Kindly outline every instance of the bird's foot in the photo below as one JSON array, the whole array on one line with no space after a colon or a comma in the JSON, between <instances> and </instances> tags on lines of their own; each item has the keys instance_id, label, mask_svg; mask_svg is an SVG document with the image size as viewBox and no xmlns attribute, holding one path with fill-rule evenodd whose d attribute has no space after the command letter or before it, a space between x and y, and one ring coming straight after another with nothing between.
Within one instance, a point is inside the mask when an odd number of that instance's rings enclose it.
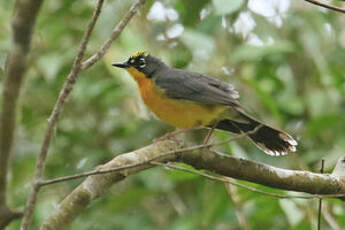
<instances>
[{"instance_id":1,"label":"bird's foot","mask_svg":"<svg viewBox=\"0 0 345 230\"><path fill-rule=\"evenodd\" d=\"M196 129L198 129L193 127L194 128L189 128L177 129L162 136L158 138L155 138L153 141L154 143L166 140L171 139L177 135L183 133Z\"/></svg>"},{"instance_id":2,"label":"bird's foot","mask_svg":"<svg viewBox=\"0 0 345 230\"><path fill-rule=\"evenodd\" d=\"M206 147L204 148L209 148L209 146L207 147L207 146L212 135L216 126L217 126L218 122L216 122L211 128L208 132L203 141L203 145Z\"/></svg>"}]
</instances>

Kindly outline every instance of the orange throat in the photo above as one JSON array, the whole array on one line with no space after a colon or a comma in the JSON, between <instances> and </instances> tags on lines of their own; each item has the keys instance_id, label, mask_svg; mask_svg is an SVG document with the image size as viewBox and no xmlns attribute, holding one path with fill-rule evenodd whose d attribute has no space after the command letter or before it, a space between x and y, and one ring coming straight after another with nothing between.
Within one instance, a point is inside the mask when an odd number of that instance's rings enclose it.
<instances>
[{"instance_id":1,"label":"orange throat","mask_svg":"<svg viewBox=\"0 0 345 230\"><path fill-rule=\"evenodd\" d=\"M171 125L176 127L187 128L201 126L207 126L215 120L226 110L226 106L210 106L198 104L190 101L169 98L164 95L164 90L156 86L154 80L151 78L147 78L145 75L134 68L130 68L126 69L134 79L137 83L140 91L141 96L144 102L155 114L159 118L163 121Z\"/></svg>"}]
</instances>

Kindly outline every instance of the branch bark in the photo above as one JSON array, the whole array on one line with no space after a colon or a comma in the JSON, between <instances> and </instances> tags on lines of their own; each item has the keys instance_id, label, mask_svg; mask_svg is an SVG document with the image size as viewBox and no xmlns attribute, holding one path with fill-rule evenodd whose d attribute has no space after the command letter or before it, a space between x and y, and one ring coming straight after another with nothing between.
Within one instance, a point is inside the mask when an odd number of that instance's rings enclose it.
<instances>
[{"instance_id":1,"label":"branch bark","mask_svg":"<svg viewBox=\"0 0 345 230\"><path fill-rule=\"evenodd\" d=\"M304 0L312 4L328 9L342 13L345 13L345 9L338 7L328 4L321 2L317 0Z\"/></svg>"},{"instance_id":2,"label":"branch bark","mask_svg":"<svg viewBox=\"0 0 345 230\"><path fill-rule=\"evenodd\" d=\"M64 229L88 206L90 202L94 200L104 193L110 186L126 178L127 176L155 166L150 164L151 160L171 161L176 160L178 155L172 152L176 152L183 147L182 142L178 141L169 141L159 142L129 153L120 155L107 163L97 168L103 170L130 165L137 164L140 166L113 173L103 174L90 176L62 201L58 208L49 218L45 220L41 226L40 230L53 230ZM170 153L166 154L167 150Z\"/></svg>"},{"instance_id":3,"label":"branch bark","mask_svg":"<svg viewBox=\"0 0 345 230\"><path fill-rule=\"evenodd\" d=\"M86 51L87 45L92 32L95 25L100 14L103 4L104 0L98 0L97 6L95 10L85 33L83 37L82 41L70 72L64 85L60 93L57 101L48 120L48 124L47 128L41 148L40 154L36 164L35 173L32 185L32 190L30 194L24 211L24 215L21 227L22 230L28 229L30 224L33 213L34 208L37 198L40 187L37 182L42 178L44 172L47 153L50 146L51 140L64 104L71 92L79 74L81 70L81 63Z\"/></svg>"},{"instance_id":4,"label":"branch bark","mask_svg":"<svg viewBox=\"0 0 345 230\"><path fill-rule=\"evenodd\" d=\"M84 57L88 41L101 11L104 0L98 0L97 6L84 35L78 52L75 58L73 65L64 85L59 94L59 96L48 120L48 123L41 148L40 154L37 161L36 165L34 178L32 184L32 190L27 201L22 222L21 229L25 230L29 227L33 213L38 194L41 187L40 182L42 179L45 167L46 159L52 138L65 102L70 94L77 79L81 71L89 67L100 59L105 53L112 43L120 34L135 13L140 5L144 4L145 0L139 0L134 4L132 6L129 11L115 28L109 39L105 43L101 49L93 56L86 61L83 66L82 61Z\"/></svg>"},{"instance_id":5,"label":"branch bark","mask_svg":"<svg viewBox=\"0 0 345 230\"><path fill-rule=\"evenodd\" d=\"M244 180L269 187L293 191L304 192L312 194L345 194L345 178L329 174L320 174L307 171L283 169L260 163L244 159L240 159L219 153L209 151L200 156L199 152L195 151L187 154L183 154L181 158L182 162L193 166L197 169L205 169L213 172L222 175L237 179Z\"/></svg>"},{"instance_id":6,"label":"branch bark","mask_svg":"<svg viewBox=\"0 0 345 230\"><path fill-rule=\"evenodd\" d=\"M140 6L144 4L146 0L138 0L137 2L133 4L129 10L113 30L108 40L106 40L99 50L93 55L82 63L81 68L83 70L87 69L93 65L95 63L101 58L102 58L107 51L110 47L113 41L116 40L128 23L135 14Z\"/></svg>"},{"instance_id":7,"label":"branch bark","mask_svg":"<svg viewBox=\"0 0 345 230\"><path fill-rule=\"evenodd\" d=\"M137 164L137 167L132 167L128 169L111 173L90 176L62 201L58 208L49 218L45 220L41 226L41 230L48 230L64 229L95 199L100 196L112 185L122 180L130 175L152 167L151 160L163 162L174 161L183 162L193 166L198 169L205 169L222 175L272 187L281 189L304 192L315 194L345 194L345 178L334 175L313 173L308 171L290 170L278 168L264 164L237 158L222 154L210 151L200 151L200 149L191 151L180 151L185 144L179 139L159 142L129 153L123 154L116 157L112 160L99 168L103 170Z\"/></svg>"},{"instance_id":8,"label":"branch bark","mask_svg":"<svg viewBox=\"0 0 345 230\"><path fill-rule=\"evenodd\" d=\"M7 206L6 196L7 176L10 155L12 150L16 123L16 111L18 99L26 68L27 58L30 48L33 30L37 16L42 4L43 0L31 0L25 1L17 0L15 6L12 22L12 46L10 52L7 57L5 69L5 77L2 96L2 115L0 121L0 209L2 214L0 216L0 230L4 227L14 218L18 218L20 215L16 212L12 212Z\"/></svg>"}]
</instances>

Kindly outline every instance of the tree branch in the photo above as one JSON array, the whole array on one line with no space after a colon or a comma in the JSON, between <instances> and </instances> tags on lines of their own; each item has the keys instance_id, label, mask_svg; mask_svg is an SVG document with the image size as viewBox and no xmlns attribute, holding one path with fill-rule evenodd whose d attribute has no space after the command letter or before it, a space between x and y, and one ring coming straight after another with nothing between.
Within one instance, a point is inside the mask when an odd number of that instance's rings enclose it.
<instances>
[{"instance_id":1,"label":"tree branch","mask_svg":"<svg viewBox=\"0 0 345 230\"><path fill-rule=\"evenodd\" d=\"M34 208L41 185L39 182L41 181L44 172L47 153L61 112L65 102L70 94L77 79L80 72L93 64L101 58L114 40L116 39L128 23L134 14L135 14L138 7L146 1L144 0L140 0L130 8L129 12L127 13L114 30L111 36L95 56L90 58L89 62L87 62L87 67L82 68L82 60L85 54L88 41L102 8L104 0L99 0L96 8L84 36L70 72L64 85L60 92L58 99L48 120L48 125L41 148L40 154L36 165L35 174L32 184L32 189L25 208L23 221L21 228L23 230L27 229L30 223Z\"/></svg>"},{"instance_id":2,"label":"tree branch","mask_svg":"<svg viewBox=\"0 0 345 230\"><path fill-rule=\"evenodd\" d=\"M64 85L60 93L57 101L48 120L48 124L47 128L41 148L40 154L36 165L34 178L32 185L32 190L30 194L24 211L24 215L21 227L22 230L27 230L30 224L31 219L39 190L39 186L37 182L42 178L44 172L47 153L50 146L51 140L64 104L71 92L79 74L81 70L81 63L85 53L87 46L88 41L91 34L101 11L104 0L98 0L97 6L94 12L90 22L84 35L82 41L70 72Z\"/></svg>"},{"instance_id":3,"label":"tree branch","mask_svg":"<svg viewBox=\"0 0 345 230\"><path fill-rule=\"evenodd\" d=\"M326 207L322 209L322 213L326 221L331 227L334 230L341 230L341 228L334 217L333 217L331 213L330 214L329 206L330 205L326 204Z\"/></svg>"},{"instance_id":4,"label":"tree branch","mask_svg":"<svg viewBox=\"0 0 345 230\"><path fill-rule=\"evenodd\" d=\"M343 13L345 13L345 9L331 5L321 2L317 0L304 0L312 4L317 5L321 7L329 9L335 11Z\"/></svg>"},{"instance_id":5,"label":"tree branch","mask_svg":"<svg viewBox=\"0 0 345 230\"><path fill-rule=\"evenodd\" d=\"M236 216L239 224L243 230L250 230L250 228L246 217L244 213L243 212L243 207L242 203L238 194L237 187L233 186L229 183L224 183L226 189L234 205L235 211ZM235 180L234 179L225 177L225 179L229 180L229 182L235 182Z\"/></svg>"},{"instance_id":6,"label":"tree branch","mask_svg":"<svg viewBox=\"0 0 345 230\"><path fill-rule=\"evenodd\" d=\"M140 166L143 164L147 164L147 162L140 162L135 164L122 166L120 167L104 169L98 169L87 172L80 173L72 175L59 177L51 179L41 180L37 182L39 186L44 186L57 183L63 182L93 175L106 174L104 173L117 172L123 170L129 169L135 167ZM228 138L227 140L213 143L210 143L188 147L177 150L171 151L164 153L164 155L178 154L179 153L191 151L195 150L208 148L213 146L225 144L238 139L242 138L247 135L253 133L257 128L255 130L245 133L243 133L234 137ZM156 159L151 159L151 164L153 160L159 160L158 158Z\"/></svg>"},{"instance_id":7,"label":"tree branch","mask_svg":"<svg viewBox=\"0 0 345 230\"><path fill-rule=\"evenodd\" d=\"M248 190L254 192L268 196L275 197L275 198L284 199L289 198L287 199L296 198L304 199L325 198L332 198L341 197L345 196L345 194L327 194L321 195L323 194L311 195L287 195L264 191L265 190L258 189L239 183L228 177L223 177L211 175L209 173L205 173L191 169L182 167L168 163L163 163L152 161L150 161L151 164L161 166L165 168L188 172L191 173L204 177L211 180L221 182L226 184L227 185L234 185Z\"/></svg>"},{"instance_id":8,"label":"tree branch","mask_svg":"<svg viewBox=\"0 0 345 230\"><path fill-rule=\"evenodd\" d=\"M17 213L10 210L7 206L6 195L7 177L9 158L12 150L16 123L16 113L17 103L26 68L27 56L30 49L31 41L36 18L42 4L43 0L35 0L21 1L17 0L15 6L12 22L12 46L10 52L7 57L5 69L5 77L2 95L2 108L1 106L2 115L0 121L0 209L2 213L0 216L0 229L6 226L13 218L18 217Z\"/></svg>"},{"instance_id":9,"label":"tree branch","mask_svg":"<svg viewBox=\"0 0 345 230\"><path fill-rule=\"evenodd\" d=\"M334 175L313 173L307 171L291 170L283 169L243 159L240 159L226 155L210 151L201 151L197 149L185 151L179 151L184 148L184 144L180 139L158 142L130 153L119 155L109 162L97 169L108 170L116 168L137 165L137 167L132 167L111 173L90 176L63 200L56 211L47 219L41 224L41 230L65 229L87 206L90 202L104 193L111 185L122 180L129 175L134 174L143 170L153 167L152 161L165 162L175 161L189 164L198 169L205 169L219 174L260 184L276 188L310 193L315 194L330 194L330 196L345 196L345 178ZM310 198L322 197L320 196L310 196ZM229 183L229 180L223 182Z\"/></svg>"},{"instance_id":10,"label":"tree branch","mask_svg":"<svg viewBox=\"0 0 345 230\"><path fill-rule=\"evenodd\" d=\"M4 205L0 207L0 214L1 220L0 225L0 229L6 229L4 228L14 220L18 218L22 217L23 213L24 212L17 211L13 211L9 209L6 205Z\"/></svg>"},{"instance_id":11,"label":"tree branch","mask_svg":"<svg viewBox=\"0 0 345 230\"><path fill-rule=\"evenodd\" d=\"M71 193L60 203L59 207L49 218L45 220L41 226L40 230L54 230L65 229L88 205L91 201L97 198L101 195L112 185L122 180L128 176L148 168L155 167L149 163L153 159L163 161L177 160L177 155L172 153L176 152L183 147L183 143L179 141L166 140L168 141L162 141L126 154L119 155L112 160L97 168L104 170L121 167L128 165L138 164L139 166L121 171L99 175L90 176ZM166 152L170 152L167 155Z\"/></svg>"},{"instance_id":12,"label":"tree branch","mask_svg":"<svg viewBox=\"0 0 345 230\"><path fill-rule=\"evenodd\" d=\"M87 69L90 67L101 58L103 57L106 52L110 47L112 43L121 33L131 19L137 11L139 7L145 3L145 0L138 0L137 2L133 4L129 10L119 23L116 26L111 34L109 39L105 41L101 48L93 55L82 63L81 68L83 70Z\"/></svg>"},{"instance_id":13,"label":"tree branch","mask_svg":"<svg viewBox=\"0 0 345 230\"><path fill-rule=\"evenodd\" d=\"M193 166L197 169L205 169L221 175L227 176L232 178L244 180L258 184L264 185L269 187L293 191L304 192L312 194L345 194L345 178L333 175L327 174L312 173L312 172L297 170L291 170L278 168L268 165L244 159L240 159L224 154L211 151L205 152L205 150L201 156L199 152L195 151L190 153L182 155L180 160L185 163Z\"/></svg>"}]
</instances>

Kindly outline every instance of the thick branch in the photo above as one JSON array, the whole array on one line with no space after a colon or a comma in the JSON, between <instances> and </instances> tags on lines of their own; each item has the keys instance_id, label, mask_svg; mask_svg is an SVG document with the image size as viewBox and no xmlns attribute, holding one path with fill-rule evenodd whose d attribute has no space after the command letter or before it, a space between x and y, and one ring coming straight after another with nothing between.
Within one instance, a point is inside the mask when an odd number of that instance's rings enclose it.
<instances>
[{"instance_id":1,"label":"thick branch","mask_svg":"<svg viewBox=\"0 0 345 230\"><path fill-rule=\"evenodd\" d=\"M316 194L330 194L345 193L345 178L334 175L313 173L305 171L291 170L282 169L251 161L237 158L209 151L191 150L181 152L183 145L182 141L171 140L159 142L130 153L120 155L99 168L103 170L121 167L139 165L136 167L131 167L128 169L111 173L90 176L61 202L58 209L42 224L41 230L47 230L64 229L87 207L90 202L101 195L112 185L130 175L146 169L152 167L151 161L176 161L188 163L199 169L205 169L219 174L260 184L276 188L305 192Z\"/></svg>"},{"instance_id":2,"label":"thick branch","mask_svg":"<svg viewBox=\"0 0 345 230\"><path fill-rule=\"evenodd\" d=\"M140 149L129 153L120 155L98 168L104 170L129 165L138 164L139 166L122 171L119 172L90 176L80 185L62 201L58 208L49 218L45 220L40 229L43 230L53 230L64 229L88 206L90 202L98 197L102 194L112 185L122 180L127 176L138 172L145 169L153 167L149 162L154 159L167 161L176 159L177 155L171 153L182 148L182 144L180 142L172 141L164 141ZM169 154L165 153L169 150Z\"/></svg>"},{"instance_id":3,"label":"thick branch","mask_svg":"<svg viewBox=\"0 0 345 230\"><path fill-rule=\"evenodd\" d=\"M6 61L5 72L5 77L2 96L2 114L0 122L0 210L8 210L10 215L0 215L0 228L10 221L7 217L17 216L16 213L11 213L7 207L6 200L6 182L9 158L12 148L15 130L17 101L19 96L26 67L27 57L30 47L34 24L43 0L35 0L21 1L17 0L12 21L12 30L13 34L12 39L12 46Z\"/></svg>"},{"instance_id":4,"label":"thick branch","mask_svg":"<svg viewBox=\"0 0 345 230\"><path fill-rule=\"evenodd\" d=\"M260 163L244 159L240 159L227 155L210 151L204 152L201 156L199 152L195 151L195 152L184 154L181 159L183 162L191 165L198 169L205 169L218 174L259 184L274 188L295 191L304 192L312 194L345 194L345 178L327 174L314 173L307 171L283 169Z\"/></svg>"}]
</instances>

